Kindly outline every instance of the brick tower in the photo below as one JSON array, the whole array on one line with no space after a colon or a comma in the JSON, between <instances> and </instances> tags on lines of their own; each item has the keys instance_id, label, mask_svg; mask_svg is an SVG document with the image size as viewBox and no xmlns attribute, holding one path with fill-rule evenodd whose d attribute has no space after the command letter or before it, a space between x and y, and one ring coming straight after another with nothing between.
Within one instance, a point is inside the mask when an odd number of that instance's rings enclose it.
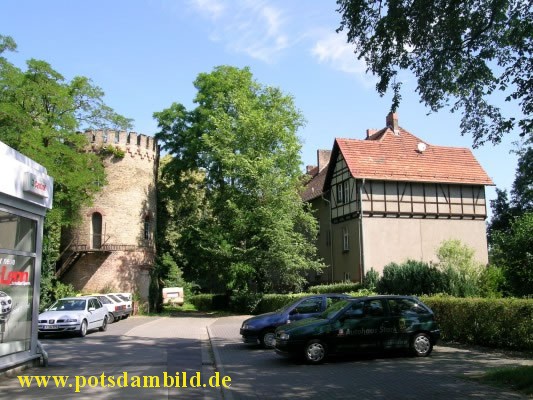
<instances>
[{"instance_id":1,"label":"brick tower","mask_svg":"<svg viewBox=\"0 0 533 400\"><path fill-rule=\"evenodd\" d=\"M72 284L76 289L87 293L94 292L130 292L138 294L143 301L147 300L150 281L150 271L154 264L155 256L154 236L156 220L156 182L159 151L155 138L133 132L117 131L89 131L84 133L90 144L88 150L102 154L108 182L95 197L92 206L81 210L82 223L77 227L62 234L62 256L56 274L63 282Z\"/></svg>"}]
</instances>

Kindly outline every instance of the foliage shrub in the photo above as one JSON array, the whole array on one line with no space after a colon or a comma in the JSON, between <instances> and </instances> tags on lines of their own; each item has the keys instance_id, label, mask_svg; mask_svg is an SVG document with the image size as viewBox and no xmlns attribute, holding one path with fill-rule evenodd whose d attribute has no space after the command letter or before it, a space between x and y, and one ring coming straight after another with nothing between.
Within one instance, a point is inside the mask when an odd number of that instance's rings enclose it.
<instances>
[{"instance_id":1,"label":"foliage shrub","mask_svg":"<svg viewBox=\"0 0 533 400\"><path fill-rule=\"evenodd\" d=\"M309 287L307 291L309 295L315 293L317 294L334 293L341 293L354 292L362 288L360 283L353 283L348 281L347 282L332 284L318 285Z\"/></svg>"},{"instance_id":2,"label":"foliage shrub","mask_svg":"<svg viewBox=\"0 0 533 400\"><path fill-rule=\"evenodd\" d=\"M500 299L464 298L438 296L434 297L421 297L422 301L432 308L440 327L442 340L453 341L469 344L529 351L533 351L533 299L515 299L511 298Z\"/></svg>"},{"instance_id":3,"label":"foliage shrub","mask_svg":"<svg viewBox=\"0 0 533 400\"><path fill-rule=\"evenodd\" d=\"M197 310L200 311L211 311L215 310L214 306L213 305L213 298L217 295L211 294L198 294L190 297L187 301L194 305Z\"/></svg>"},{"instance_id":4,"label":"foliage shrub","mask_svg":"<svg viewBox=\"0 0 533 400\"><path fill-rule=\"evenodd\" d=\"M506 282L505 277L503 269L497 266L489 265L481 271L478 282L479 289L479 293L481 297L490 298L502 298L504 289Z\"/></svg>"},{"instance_id":5,"label":"foliage shrub","mask_svg":"<svg viewBox=\"0 0 533 400\"><path fill-rule=\"evenodd\" d=\"M509 230L505 232L495 232L493 236L491 252L491 258L495 263L503 268L507 289L513 296L533 296L533 212L529 211L511 221Z\"/></svg>"},{"instance_id":6,"label":"foliage shrub","mask_svg":"<svg viewBox=\"0 0 533 400\"><path fill-rule=\"evenodd\" d=\"M311 293L299 293L297 294L265 294L259 302L254 312L255 314L259 314L267 312L271 312L277 310L286 305L302 297L307 296Z\"/></svg>"},{"instance_id":7,"label":"foliage shrub","mask_svg":"<svg viewBox=\"0 0 533 400\"><path fill-rule=\"evenodd\" d=\"M372 267L370 270L366 272L363 282L363 288L373 291L375 290L377 286L380 279L379 273L375 270Z\"/></svg>"},{"instance_id":8,"label":"foliage shrub","mask_svg":"<svg viewBox=\"0 0 533 400\"><path fill-rule=\"evenodd\" d=\"M475 250L463 244L458 240L448 240L443 242L437 251L437 256L439 260L437 267L444 274L446 282L446 288L442 291L453 296L464 297L478 296L480 291L479 282L482 269L482 265L475 260Z\"/></svg>"},{"instance_id":9,"label":"foliage shrub","mask_svg":"<svg viewBox=\"0 0 533 400\"><path fill-rule=\"evenodd\" d=\"M232 294L230 297L230 303L229 301L231 311L238 313L242 313L249 314L253 313L256 308L262 297L261 293L257 293L246 291L243 291Z\"/></svg>"},{"instance_id":10,"label":"foliage shrub","mask_svg":"<svg viewBox=\"0 0 533 400\"><path fill-rule=\"evenodd\" d=\"M413 260L409 260L402 264L390 263L384 267L383 274L376 287L378 293L385 294L412 295L433 294L445 292L446 285L443 274L435 267L423 262Z\"/></svg>"}]
</instances>

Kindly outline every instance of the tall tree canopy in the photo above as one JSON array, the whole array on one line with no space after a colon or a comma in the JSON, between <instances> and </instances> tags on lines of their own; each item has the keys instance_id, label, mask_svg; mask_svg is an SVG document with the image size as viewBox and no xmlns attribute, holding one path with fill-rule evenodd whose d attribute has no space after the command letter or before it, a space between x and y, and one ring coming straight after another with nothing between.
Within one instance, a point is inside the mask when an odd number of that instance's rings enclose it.
<instances>
[{"instance_id":1,"label":"tall tree canopy","mask_svg":"<svg viewBox=\"0 0 533 400\"><path fill-rule=\"evenodd\" d=\"M417 90L423 103L433 111L450 106L452 111L463 110L461 131L472 135L474 148L487 140L497 144L503 135L518 127L521 136L531 137L533 129L533 26L533 8L528 0L434 0L337 0L338 10L342 16L340 27L337 31L347 30L348 41L354 44L356 55L366 61L369 70L380 78L375 89L383 96L390 87L393 91L392 110L397 108L401 99L401 83L398 79L398 71L409 70L418 78ZM493 103L498 94L507 101L517 102L521 108L523 116L507 115Z\"/></svg>"},{"instance_id":2,"label":"tall tree canopy","mask_svg":"<svg viewBox=\"0 0 533 400\"><path fill-rule=\"evenodd\" d=\"M155 114L160 130L156 136L174 157L164 168L163 175L180 181L172 186L165 180L167 187L175 186L174 195L188 204L173 210L183 223L174 222L178 247L172 252L180 256L178 261L188 278L213 290L231 289L245 291L295 290L303 284L305 271L322 267L315 259L314 238L317 232L316 222L298 196L301 187L300 154L301 145L296 133L304 120L289 97L276 88L263 86L256 82L248 68L240 69L228 66L219 66L210 73L201 73L193 83L198 91L194 101L198 106L189 112L182 104L174 104L169 108ZM193 204L194 210L187 209Z\"/></svg>"},{"instance_id":3,"label":"tall tree canopy","mask_svg":"<svg viewBox=\"0 0 533 400\"><path fill-rule=\"evenodd\" d=\"M0 140L46 167L48 174L54 178L54 207L47 215L45 221L45 235L43 245L43 283L41 292L42 304L47 302L56 259L58 255L61 228L76 223L81 205L89 203L105 181L103 165L97 155L85 152L84 148L87 144L85 136L78 134L79 130L91 128L129 128L132 121L117 114L103 102L103 93L101 89L93 85L89 79L84 77L75 77L69 82L45 61L32 59L28 60L26 70L21 69L10 63L3 53L16 50L16 42L10 37L0 35Z\"/></svg>"},{"instance_id":4,"label":"tall tree canopy","mask_svg":"<svg viewBox=\"0 0 533 400\"><path fill-rule=\"evenodd\" d=\"M506 191L497 189L497 198L491 201L493 216L489 225L489 238L491 262L498 266L502 267L507 283L507 291L513 295L533 295L533 163L533 147L526 147L517 151L519 157L514 181L511 190L509 199Z\"/></svg>"},{"instance_id":5,"label":"tall tree canopy","mask_svg":"<svg viewBox=\"0 0 533 400\"><path fill-rule=\"evenodd\" d=\"M0 35L0 140L43 165L54 180L54 213L62 213L61 220L63 224L72 224L76 219L80 205L87 203L105 180L102 163L98 157L83 151L87 143L86 138L78 133L80 129L113 127L126 128L130 126L131 121L117 114L103 102L103 92L85 77L75 77L69 82L45 61L32 59L27 61L27 67L25 71L18 68L1 55L3 51L16 49L16 45L12 38Z\"/></svg>"}]
</instances>

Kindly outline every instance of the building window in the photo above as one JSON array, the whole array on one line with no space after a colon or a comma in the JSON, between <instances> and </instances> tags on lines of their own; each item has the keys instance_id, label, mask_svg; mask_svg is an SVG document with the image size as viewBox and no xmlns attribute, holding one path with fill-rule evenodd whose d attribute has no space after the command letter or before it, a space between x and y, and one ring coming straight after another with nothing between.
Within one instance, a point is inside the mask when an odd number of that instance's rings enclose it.
<instances>
[{"instance_id":1,"label":"building window","mask_svg":"<svg viewBox=\"0 0 533 400\"><path fill-rule=\"evenodd\" d=\"M102 215L98 212L93 212L91 219L91 238L92 236L91 245L91 249L100 249L102 246L102 236L103 226Z\"/></svg>"},{"instance_id":2,"label":"building window","mask_svg":"<svg viewBox=\"0 0 533 400\"><path fill-rule=\"evenodd\" d=\"M151 240L152 236L152 227L151 220L149 216L146 216L144 220L144 231L143 236L144 240Z\"/></svg>"},{"instance_id":3,"label":"building window","mask_svg":"<svg viewBox=\"0 0 533 400\"><path fill-rule=\"evenodd\" d=\"M348 272L344 272L344 281L348 282L351 281L351 274Z\"/></svg>"},{"instance_id":4,"label":"building window","mask_svg":"<svg viewBox=\"0 0 533 400\"><path fill-rule=\"evenodd\" d=\"M343 182L343 191L344 195L343 202L347 203L351 200L350 199L349 181L347 180Z\"/></svg>"},{"instance_id":5,"label":"building window","mask_svg":"<svg viewBox=\"0 0 533 400\"><path fill-rule=\"evenodd\" d=\"M342 183L337 185L337 204L340 204L344 203L344 196L343 187L344 187Z\"/></svg>"},{"instance_id":6,"label":"building window","mask_svg":"<svg viewBox=\"0 0 533 400\"><path fill-rule=\"evenodd\" d=\"M118 132L115 132L115 136L114 141L115 144L118 144L120 140L120 132L116 131Z\"/></svg>"},{"instance_id":7,"label":"building window","mask_svg":"<svg viewBox=\"0 0 533 400\"><path fill-rule=\"evenodd\" d=\"M350 197L349 180L345 180L337 185L337 204L341 204L346 203L350 201Z\"/></svg>"},{"instance_id":8,"label":"building window","mask_svg":"<svg viewBox=\"0 0 533 400\"><path fill-rule=\"evenodd\" d=\"M347 227L343 228L343 251L349 251L349 231Z\"/></svg>"}]
</instances>

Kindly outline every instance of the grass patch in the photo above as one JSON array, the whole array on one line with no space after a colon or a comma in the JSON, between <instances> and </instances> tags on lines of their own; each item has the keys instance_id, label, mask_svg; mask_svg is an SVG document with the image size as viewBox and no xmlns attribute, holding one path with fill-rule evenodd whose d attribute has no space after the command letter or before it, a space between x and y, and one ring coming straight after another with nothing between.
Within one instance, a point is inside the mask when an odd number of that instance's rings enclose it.
<instances>
[{"instance_id":1,"label":"grass patch","mask_svg":"<svg viewBox=\"0 0 533 400\"><path fill-rule=\"evenodd\" d=\"M497 386L510 388L521 392L529 396L533 395L533 365L527 366L507 367L491 369L483 375L477 378L482 382L492 384Z\"/></svg>"}]
</instances>

